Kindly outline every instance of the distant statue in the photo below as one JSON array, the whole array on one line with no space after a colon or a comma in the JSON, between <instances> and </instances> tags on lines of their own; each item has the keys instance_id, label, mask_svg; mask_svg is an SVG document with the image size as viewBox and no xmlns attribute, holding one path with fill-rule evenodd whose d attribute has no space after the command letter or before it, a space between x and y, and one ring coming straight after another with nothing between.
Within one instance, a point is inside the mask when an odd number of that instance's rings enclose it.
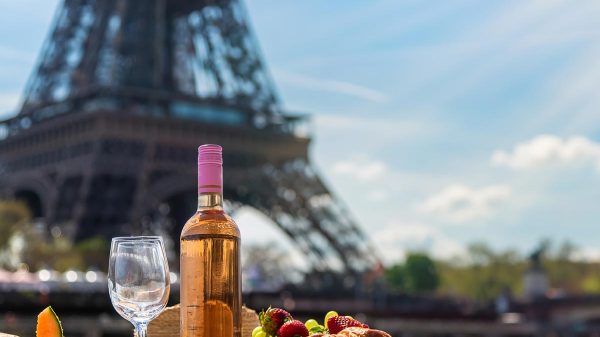
<instances>
[{"instance_id":1,"label":"distant statue","mask_svg":"<svg viewBox=\"0 0 600 337\"><path fill-rule=\"evenodd\" d=\"M530 258L531 267L537 269L542 269L541 260L542 257L545 250L545 246L540 246L530 255L529 260Z\"/></svg>"},{"instance_id":2,"label":"distant statue","mask_svg":"<svg viewBox=\"0 0 600 337\"><path fill-rule=\"evenodd\" d=\"M548 278L542 264L543 255L546 247L542 245L534 251L529 257L530 264L529 268L524 275L524 297L528 299L533 299L543 297L546 295L549 285Z\"/></svg>"}]
</instances>

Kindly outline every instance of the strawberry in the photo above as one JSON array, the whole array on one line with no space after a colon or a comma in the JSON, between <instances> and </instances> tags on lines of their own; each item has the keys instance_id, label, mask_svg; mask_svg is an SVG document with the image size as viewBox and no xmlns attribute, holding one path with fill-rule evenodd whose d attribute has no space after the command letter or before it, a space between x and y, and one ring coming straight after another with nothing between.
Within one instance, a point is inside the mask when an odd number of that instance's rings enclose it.
<instances>
[{"instance_id":1,"label":"strawberry","mask_svg":"<svg viewBox=\"0 0 600 337\"><path fill-rule=\"evenodd\" d=\"M281 326L277 332L277 337L307 337L309 334L308 330L303 322L296 320L292 320L285 323Z\"/></svg>"},{"instance_id":2,"label":"strawberry","mask_svg":"<svg viewBox=\"0 0 600 337\"><path fill-rule=\"evenodd\" d=\"M350 317L346 316L333 316L328 319L327 324L328 329L331 334L336 334L348 327L359 327L368 328L368 325L362 323Z\"/></svg>"},{"instance_id":3,"label":"strawberry","mask_svg":"<svg viewBox=\"0 0 600 337\"><path fill-rule=\"evenodd\" d=\"M292 316L286 311L282 309L278 308L273 308L269 307L266 311L262 311L259 316L260 324L266 334L271 336L275 336L279 328L285 323L292 320Z\"/></svg>"}]
</instances>

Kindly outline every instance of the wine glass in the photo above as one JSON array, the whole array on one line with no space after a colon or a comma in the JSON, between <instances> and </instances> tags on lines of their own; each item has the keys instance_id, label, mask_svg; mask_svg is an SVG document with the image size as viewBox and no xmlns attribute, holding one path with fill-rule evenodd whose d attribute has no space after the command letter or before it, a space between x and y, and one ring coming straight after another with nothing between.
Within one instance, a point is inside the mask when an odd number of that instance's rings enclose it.
<instances>
[{"instance_id":1,"label":"wine glass","mask_svg":"<svg viewBox=\"0 0 600 337\"><path fill-rule=\"evenodd\" d=\"M108 276L108 286L112 305L121 316L133 324L138 337L146 337L147 328L150 321L159 315L167 304L170 288L169 271L163 242L160 236L139 236L137 237L117 237L112 239L111 245Z\"/></svg>"}]
</instances>

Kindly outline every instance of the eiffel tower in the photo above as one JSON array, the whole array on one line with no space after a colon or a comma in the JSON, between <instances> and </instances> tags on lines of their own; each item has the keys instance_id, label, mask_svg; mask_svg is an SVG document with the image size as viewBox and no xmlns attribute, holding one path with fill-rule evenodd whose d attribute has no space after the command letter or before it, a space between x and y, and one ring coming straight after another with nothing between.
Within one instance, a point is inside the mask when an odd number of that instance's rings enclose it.
<instances>
[{"instance_id":1,"label":"eiffel tower","mask_svg":"<svg viewBox=\"0 0 600 337\"><path fill-rule=\"evenodd\" d=\"M16 116L0 123L0 195L25 200L35 215L52 225L74 228L72 236L79 240L99 235L107 238L126 233L162 208L178 225L169 232L176 243L182 226L195 209L196 149L200 143L221 143L225 150L225 196L231 207L250 206L263 213L292 240L305 255L313 270L358 272L371 269L379 261L367 237L338 198L328 189L309 160L308 149L311 138L300 133L307 117L284 113L253 36L243 4L237 0L64 0L55 15L53 27L44 44L38 64L26 86L20 111Z\"/></svg>"}]
</instances>

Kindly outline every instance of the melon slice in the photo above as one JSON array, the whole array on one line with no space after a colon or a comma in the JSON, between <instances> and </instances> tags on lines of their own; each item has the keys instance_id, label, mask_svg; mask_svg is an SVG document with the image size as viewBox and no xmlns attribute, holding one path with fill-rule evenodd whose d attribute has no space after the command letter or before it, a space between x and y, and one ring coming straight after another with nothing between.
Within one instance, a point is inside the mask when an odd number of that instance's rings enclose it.
<instances>
[{"instance_id":1,"label":"melon slice","mask_svg":"<svg viewBox=\"0 0 600 337\"><path fill-rule=\"evenodd\" d=\"M60 321L51 306L47 306L38 316L37 318L36 337L63 337L63 332L62 327Z\"/></svg>"}]
</instances>

